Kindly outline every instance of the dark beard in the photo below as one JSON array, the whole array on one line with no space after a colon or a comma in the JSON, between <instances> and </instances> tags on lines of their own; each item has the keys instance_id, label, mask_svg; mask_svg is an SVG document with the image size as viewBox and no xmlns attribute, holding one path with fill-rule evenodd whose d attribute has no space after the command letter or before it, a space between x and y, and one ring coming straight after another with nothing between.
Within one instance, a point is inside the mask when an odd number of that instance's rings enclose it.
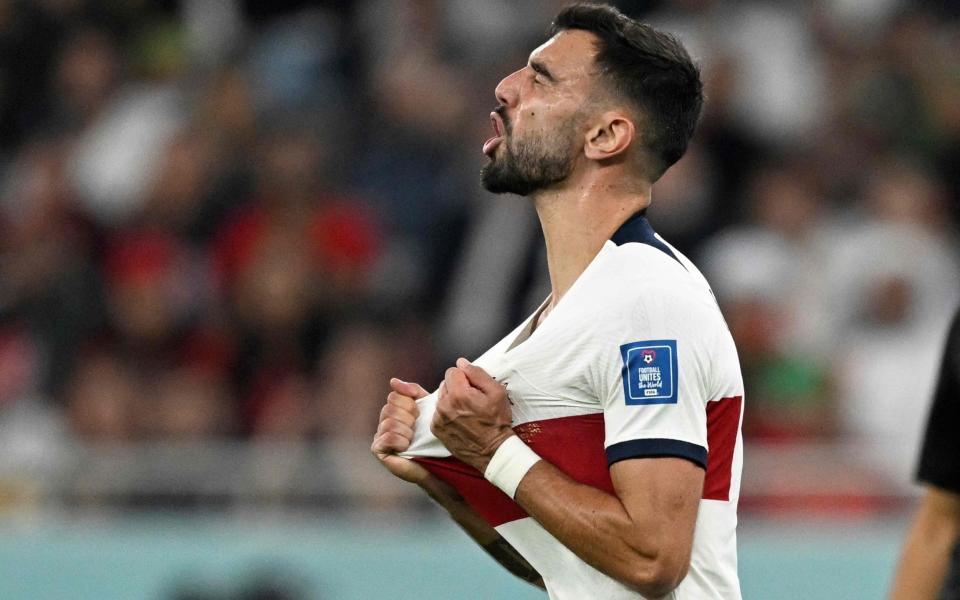
<instances>
[{"instance_id":1,"label":"dark beard","mask_svg":"<svg viewBox=\"0 0 960 600\"><path fill-rule=\"evenodd\" d=\"M569 151L564 148L562 143L564 136L558 136L551 140L553 147L548 149L542 138L529 143L519 143L513 149L506 138L502 143L503 147L502 156L492 159L481 171L481 182L484 188L495 194L511 193L526 196L565 180L570 174L572 167L572 157Z\"/></svg>"}]
</instances>

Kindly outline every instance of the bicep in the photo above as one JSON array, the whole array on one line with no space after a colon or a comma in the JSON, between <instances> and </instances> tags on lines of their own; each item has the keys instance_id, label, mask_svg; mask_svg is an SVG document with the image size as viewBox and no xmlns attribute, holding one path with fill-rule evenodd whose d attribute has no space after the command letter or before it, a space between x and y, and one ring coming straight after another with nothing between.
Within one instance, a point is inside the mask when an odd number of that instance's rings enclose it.
<instances>
[{"instance_id":1,"label":"bicep","mask_svg":"<svg viewBox=\"0 0 960 600\"><path fill-rule=\"evenodd\" d=\"M692 461L675 457L654 457L624 460L613 464L609 469L615 492L632 522L637 524L639 529L658 537L658 547L673 560L687 563L692 548L694 531L704 480L704 469Z\"/></svg>"}]
</instances>

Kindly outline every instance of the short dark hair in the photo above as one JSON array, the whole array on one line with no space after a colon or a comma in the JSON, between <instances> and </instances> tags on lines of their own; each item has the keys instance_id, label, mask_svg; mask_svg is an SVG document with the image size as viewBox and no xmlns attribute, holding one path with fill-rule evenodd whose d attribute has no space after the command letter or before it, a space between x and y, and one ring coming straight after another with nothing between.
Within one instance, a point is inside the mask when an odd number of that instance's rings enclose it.
<instances>
[{"instance_id":1,"label":"short dark hair","mask_svg":"<svg viewBox=\"0 0 960 600\"><path fill-rule=\"evenodd\" d=\"M654 181L684 154L698 122L703 102L703 92L699 69L680 42L676 38L630 18L611 6L577 3L562 10L553 22L550 32L551 37L565 30L586 30L598 37L596 62L602 76L610 82L612 92L631 103L647 120L647 127L641 140L654 160L649 177Z\"/></svg>"}]
</instances>

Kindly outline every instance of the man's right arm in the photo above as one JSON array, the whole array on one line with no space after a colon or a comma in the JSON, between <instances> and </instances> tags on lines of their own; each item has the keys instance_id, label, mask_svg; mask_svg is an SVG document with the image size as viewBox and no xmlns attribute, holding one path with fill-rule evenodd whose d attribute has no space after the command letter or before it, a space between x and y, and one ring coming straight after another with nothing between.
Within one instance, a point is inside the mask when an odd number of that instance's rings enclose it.
<instances>
[{"instance_id":1,"label":"man's right arm","mask_svg":"<svg viewBox=\"0 0 960 600\"><path fill-rule=\"evenodd\" d=\"M890 600L934 600L938 597L949 567L950 557L960 535L960 495L931 486L924 495L908 535L890 596Z\"/></svg>"},{"instance_id":2,"label":"man's right arm","mask_svg":"<svg viewBox=\"0 0 960 600\"><path fill-rule=\"evenodd\" d=\"M960 480L958 473L960 450L955 431L960 421L960 309L949 331L937 387L929 414L918 470L918 479L927 485L926 490L907 537L891 594L891 600L934 600L938 595L948 571L951 554L960 536Z\"/></svg>"},{"instance_id":3,"label":"man's right arm","mask_svg":"<svg viewBox=\"0 0 960 600\"><path fill-rule=\"evenodd\" d=\"M409 459L396 455L408 449L413 437L414 425L419 412L415 400L428 394L421 386L396 379L390 381L393 391L388 395L387 403L381 411L380 420L371 450L380 462L394 475L401 479L416 484L441 506L462 529L496 561L513 574L533 585L544 588L542 577L499 533L474 511L456 490L427 471L424 467Z\"/></svg>"},{"instance_id":4,"label":"man's right arm","mask_svg":"<svg viewBox=\"0 0 960 600\"><path fill-rule=\"evenodd\" d=\"M514 575L533 585L544 588L542 577L501 535L473 510L453 488L432 475L428 475L419 485L435 501L446 510L454 521L479 545L495 560Z\"/></svg>"}]
</instances>

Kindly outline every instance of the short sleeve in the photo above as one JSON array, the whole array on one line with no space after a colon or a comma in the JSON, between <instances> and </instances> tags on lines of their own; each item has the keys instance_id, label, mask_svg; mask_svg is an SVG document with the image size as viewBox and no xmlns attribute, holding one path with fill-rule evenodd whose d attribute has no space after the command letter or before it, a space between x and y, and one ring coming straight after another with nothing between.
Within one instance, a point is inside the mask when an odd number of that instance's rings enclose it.
<instances>
[{"instance_id":1,"label":"short sleeve","mask_svg":"<svg viewBox=\"0 0 960 600\"><path fill-rule=\"evenodd\" d=\"M941 369L929 417L919 462L918 475L919 480L947 490L960 493L960 437L956 434L960 425L960 313L957 314L951 327L943 357Z\"/></svg>"},{"instance_id":2,"label":"short sleeve","mask_svg":"<svg viewBox=\"0 0 960 600\"><path fill-rule=\"evenodd\" d=\"M707 428L706 405L709 389L710 339L719 317L701 303L672 295L660 298L652 306L649 296L623 315L618 327L602 341L603 357L598 362L599 371L596 376L597 393L602 403L605 423L605 446L608 465L631 458L652 457L681 457L706 468L707 456Z\"/></svg>"}]
</instances>

